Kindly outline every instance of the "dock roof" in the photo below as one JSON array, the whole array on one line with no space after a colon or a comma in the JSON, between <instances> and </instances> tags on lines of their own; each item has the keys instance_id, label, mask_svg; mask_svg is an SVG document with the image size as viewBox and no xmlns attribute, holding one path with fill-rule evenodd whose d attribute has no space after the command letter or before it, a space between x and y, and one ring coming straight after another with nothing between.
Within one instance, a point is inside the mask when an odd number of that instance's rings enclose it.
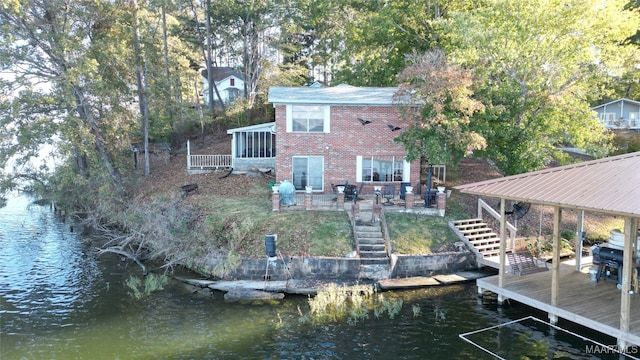
<instances>
[{"instance_id":1,"label":"dock roof","mask_svg":"<svg viewBox=\"0 0 640 360\"><path fill-rule=\"evenodd\" d=\"M570 208L624 216L640 217L640 152L626 154L610 157L516 175L457 186L455 188L465 193L547 205L554 205L565 208Z\"/></svg>"}]
</instances>

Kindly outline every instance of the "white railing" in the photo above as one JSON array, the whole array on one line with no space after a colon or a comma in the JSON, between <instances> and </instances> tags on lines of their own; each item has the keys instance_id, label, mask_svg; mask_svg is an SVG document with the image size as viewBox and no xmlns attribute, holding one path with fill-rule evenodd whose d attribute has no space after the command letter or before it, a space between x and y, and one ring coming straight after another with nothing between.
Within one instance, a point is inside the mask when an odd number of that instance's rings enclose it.
<instances>
[{"instance_id":1,"label":"white railing","mask_svg":"<svg viewBox=\"0 0 640 360\"><path fill-rule=\"evenodd\" d=\"M482 218L483 214L483 210L486 210L491 216L500 221L501 217L499 213L490 206L484 201L482 199L478 199L478 218ZM510 246L506 247L509 249L515 249L515 241L517 229L516 227L507 221L506 224L506 228L509 230Z\"/></svg>"},{"instance_id":2,"label":"white railing","mask_svg":"<svg viewBox=\"0 0 640 360\"><path fill-rule=\"evenodd\" d=\"M190 169L219 168L232 166L232 155L190 155L188 159L188 168Z\"/></svg>"},{"instance_id":3,"label":"white railing","mask_svg":"<svg viewBox=\"0 0 640 360\"><path fill-rule=\"evenodd\" d=\"M187 170L200 169L200 170L207 169L225 168L229 168L233 167L233 162L232 155L194 155L190 154L190 144L187 140Z\"/></svg>"}]
</instances>

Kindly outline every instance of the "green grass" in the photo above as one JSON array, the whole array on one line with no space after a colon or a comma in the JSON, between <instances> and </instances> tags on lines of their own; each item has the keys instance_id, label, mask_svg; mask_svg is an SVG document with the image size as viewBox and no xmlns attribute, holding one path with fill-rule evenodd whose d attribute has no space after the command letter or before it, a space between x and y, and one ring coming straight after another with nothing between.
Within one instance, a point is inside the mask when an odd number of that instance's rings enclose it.
<instances>
[{"instance_id":1,"label":"green grass","mask_svg":"<svg viewBox=\"0 0 640 360\"><path fill-rule=\"evenodd\" d=\"M389 230L389 234L392 241L392 251L402 254L427 254L446 251L455 250L454 243L459 240L447 225L449 221L467 217L456 203L449 202L445 217L418 215L403 213L389 213L385 214Z\"/></svg>"}]
</instances>

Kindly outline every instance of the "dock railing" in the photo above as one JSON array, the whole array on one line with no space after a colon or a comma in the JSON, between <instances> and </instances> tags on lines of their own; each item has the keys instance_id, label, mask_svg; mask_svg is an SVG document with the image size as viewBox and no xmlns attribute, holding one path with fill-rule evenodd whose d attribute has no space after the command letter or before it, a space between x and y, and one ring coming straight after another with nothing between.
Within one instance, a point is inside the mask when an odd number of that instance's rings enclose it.
<instances>
[{"instance_id":1,"label":"dock railing","mask_svg":"<svg viewBox=\"0 0 640 360\"><path fill-rule=\"evenodd\" d=\"M478 201L478 218L483 218L483 209L490 215L498 221L502 220L500 214L484 201L479 198ZM515 243L517 228L513 225L507 221L506 223L506 227L509 232L509 236L510 242L506 248L511 250L515 249Z\"/></svg>"}]
</instances>

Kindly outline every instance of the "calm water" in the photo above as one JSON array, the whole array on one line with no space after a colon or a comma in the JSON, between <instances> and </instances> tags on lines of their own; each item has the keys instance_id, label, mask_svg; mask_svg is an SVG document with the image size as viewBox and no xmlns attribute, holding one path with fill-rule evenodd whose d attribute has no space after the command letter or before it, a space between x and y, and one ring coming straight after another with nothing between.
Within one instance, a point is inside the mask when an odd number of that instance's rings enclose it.
<instances>
[{"instance_id":1,"label":"calm water","mask_svg":"<svg viewBox=\"0 0 640 360\"><path fill-rule=\"evenodd\" d=\"M194 292L181 283L173 281L163 290L139 301L128 295L124 283L131 274L139 275L139 268L112 255L96 257L92 241L71 230L72 222L64 223L54 216L48 206L31 205L27 197L13 197L6 208L0 209L0 359L379 359L493 359L491 355L462 340L459 334L504 323L531 315L545 319L545 315L523 306L511 305L498 308L493 298L477 299L475 285L470 284L388 293L384 296L402 298L404 302L401 312L392 320L385 314L377 318L372 311L369 318L350 325L345 323L301 321L300 312L308 313L307 297L289 297L281 302L266 304L224 303L222 293ZM472 340L491 348L505 358L517 358L522 355L538 358L594 359L607 357L601 353L595 356L586 355L584 342L543 325L525 322L470 336ZM614 340L560 323L605 344L615 344ZM616 354L607 358L618 359Z\"/></svg>"}]
</instances>

